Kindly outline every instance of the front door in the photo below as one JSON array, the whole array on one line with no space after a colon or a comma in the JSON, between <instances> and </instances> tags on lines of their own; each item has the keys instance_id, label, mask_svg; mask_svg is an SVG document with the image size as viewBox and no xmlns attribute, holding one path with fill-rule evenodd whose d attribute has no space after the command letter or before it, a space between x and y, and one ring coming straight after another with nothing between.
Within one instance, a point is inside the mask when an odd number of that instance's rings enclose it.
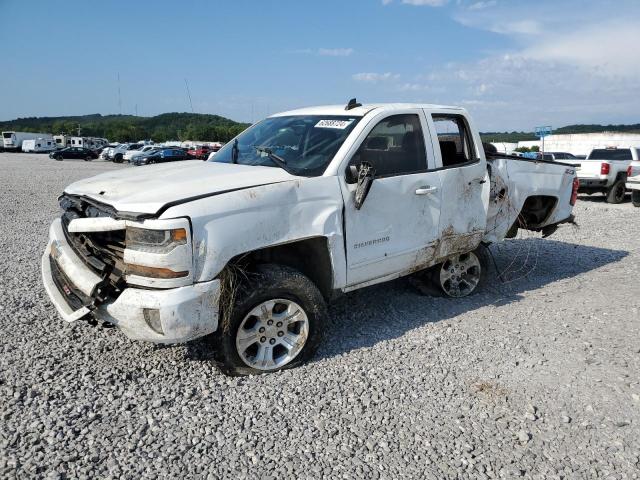
<instances>
[{"instance_id":1,"label":"front door","mask_svg":"<svg viewBox=\"0 0 640 480\"><path fill-rule=\"evenodd\" d=\"M428 159L434 161L430 143L425 144L424 133L427 129L424 114L419 110L409 110L405 112L373 119L370 125L362 134L359 148L348 163L357 166L366 161L375 169L375 176L369 192L360 209L356 209L354 201L355 184L347 184L343 191L345 206L345 225L348 286L370 283L429 264L433 259L438 232L441 191L438 171L429 171Z\"/></svg>"}]
</instances>

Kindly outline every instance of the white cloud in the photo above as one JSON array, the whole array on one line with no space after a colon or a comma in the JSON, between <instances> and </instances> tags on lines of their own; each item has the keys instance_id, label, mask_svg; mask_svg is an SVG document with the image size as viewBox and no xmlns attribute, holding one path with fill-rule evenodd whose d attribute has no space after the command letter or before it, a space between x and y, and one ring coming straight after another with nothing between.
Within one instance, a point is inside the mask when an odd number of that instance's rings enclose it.
<instances>
[{"instance_id":1,"label":"white cloud","mask_svg":"<svg viewBox=\"0 0 640 480\"><path fill-rule=\"evenodd\" d=\"M429 90L429 84L415 83L407 82L409 83L404 83L398 86L398 90L402 92L416 92Z\"/></svg>"},{"instance_id":2,"label":"white cloud","mask_svg":"<svg viewBox=\"0 0 640 480\"><path fill-rule=\"evenodd\" d=\"M449 0L401 0L401 3L404 4L416 6L422 6L439 7L447 4ZM394 1L392 0L382 0L382 5L388 5Z\"/></svg>"},{"instance_id":3,"label":"white cloud","mask_svg":"<svg viewBox=\"0 0 640 480\"><path fill-rule=\"evenodd\" d=\"M467 8L470 10L481 10L483 9L492 7L497 5L497 1L495 0L488 0L486 1L478 1L469 5Z\"/></svg>"},{"instance_id":4,"label":"white cloud","mask_svg":"<svg viewBox=\"0 0 640 480\"><path fill-rule=\"evenodd\" d=\"M461 105L468 107L482 131L531 130L536 125L548 124L558 126L581 123L636 123L640 104L640 63L638 59L640 4L639 0L617 0L614 8L607 0L591 0L588 4L582 0L539 0L534 6L530 2L493 0L458 0L451 2L453 18L464 26L497 34L502 37L499 43L508 46L499 51L481 53L476 60L430 65L422 71L402 71L402 82L398 77L382 82L367 74L359 74L359 81L369 81L378 97L386 100ZM446 2L411 0L412 4L439 5Z\"/></svg>"},{"instance_id":5,"label":"white cloud","mask_svg":"<svg viewBox=\"0 0 640 480\"><path fill-rule=\"evenodd\" d=\"M542 29L540 23L534 20L518 20L513 22L497 23L492 25L489 30L495 33L510 35L512 34L523 35L537 35L541 33Z\"/></svg>"},{"instance_id":6,"label":"white cloud","mask_svg":"<svg viewBox=\"0 0 640 480\"><path fill-rule=\"evenodd\" d=\"M359 81L361 82L376 83L391 80L395 80L399 78L399 74L394 74L390 72L383 73L365 72L353 74L352 76L353 80Z\"/></svg>"},{"instance_id":7,"label":"white cloud","mask_svg":"<svg viewBox=\"0 0 640 480\"><path fill-rule=\"evenodd\" d=\"M402 3L417 6L426 6L437 7L445 5L449 1L447 0L402 0Z\"/></svg>"},{"instance_id":8,"label":"white cloud","mask_svg":"<svg viewBox=\"0 0 640 480\"><path fill-rule=\"evenodd\" d=\"M318 48L318 55L325 56L345 57L353 54L355 49L351 48L335 48L331 49L325 48Z\"/></svg>"},{"instance_id":9,"label":"white cloud","mask_svg":"<svg viewBox=\"0 0 640 480\"><path fill-rule=\"evenodd\" d=\"M640 45L640 30L635 20L623 21L605 22L572 32L545 36L523 50L522 56L538 60L557 62L593 69L593 73L601 75L616 75L632 77L640 76L640 62L638 62L638 45Z\"/></svg>"}]
</instances>

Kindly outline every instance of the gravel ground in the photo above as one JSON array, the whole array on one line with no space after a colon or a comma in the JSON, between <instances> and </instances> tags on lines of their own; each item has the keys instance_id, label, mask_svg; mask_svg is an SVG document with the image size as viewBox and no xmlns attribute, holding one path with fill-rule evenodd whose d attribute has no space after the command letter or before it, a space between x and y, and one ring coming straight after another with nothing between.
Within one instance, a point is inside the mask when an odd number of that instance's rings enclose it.
<instances>
[{"instance_id":1,"label":"gravel ground","mask_svg":"<svg viewBox=\"0 0 640 480\"><path fill-rule=\"evenodd\" d=\"M332 325L328 340L312 363L292 371L257 377L227 378L213 367L203 343L166 347L129 341L118 330L93 328L83 322L67 325L57 316L41 285L39 265L50 222L58 213L56 198L71 181L123 166L103 162L51 161L46 156L0 153L0 292L0 478L97 478L453 478L640 478L640 210L627 203L611 207L600 196L581 197L575 210L580 228L564 227L548 240L532 233L492 248L501 269L511 268L503 285L493 270L483 292L460 301L420 296L405 279L350 294L331 306Z\"/></svg>"}]
</instances>

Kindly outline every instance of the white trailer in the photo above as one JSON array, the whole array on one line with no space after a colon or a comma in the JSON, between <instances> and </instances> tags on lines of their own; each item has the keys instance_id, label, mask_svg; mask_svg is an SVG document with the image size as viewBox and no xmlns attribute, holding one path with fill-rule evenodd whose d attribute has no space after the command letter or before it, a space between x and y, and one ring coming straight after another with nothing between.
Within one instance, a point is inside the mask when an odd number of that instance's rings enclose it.
<instances>
[{"instance_id":1,"label":"white trailer","mask_svg":"<svg viewBox=\"0 0 640 480\"><path fill-rule=\"evenodd\" d=\"M47 133L18 132L13 131L6 131L2 133L4 149L12 151L21 151L23 142L25 140L29 140L44 139L53 141L52 135Z\"/></svg>"},{"instance_id":2,"label":"white trailer","mask_svg":"<svg viewBox=\"0 0 640 480\"><path fill-rule=\"evenodd\" d=\"M61 134L59 135L54 135L54 140L57 148L60 149L65 148L71 146L71 139L72 137L68 135Z\"/></svg>"},{"instance_id":3,"label":"white trailer","mask_svg":"<svg viewBox=\"0 0 640 480\"><path fill-rule=\"evenodd\" d=\"M96 150L108 144L107 140L103 138L91 137L79 137L71 137L71 144L68 146L88 148L92 150Z\"/></svg>"},{"instance_id":4,"label":"white trailer","mask_svg":"<svg viewBox=\"0 0 640 480\"><path fill-rule=\"evenodd\" d=\"M41 153L50 152L56 149L56 144L53 138L40 138L34 139L24 140L22 144L22 151L25 152Z\"/></svg>"}]
</instances>

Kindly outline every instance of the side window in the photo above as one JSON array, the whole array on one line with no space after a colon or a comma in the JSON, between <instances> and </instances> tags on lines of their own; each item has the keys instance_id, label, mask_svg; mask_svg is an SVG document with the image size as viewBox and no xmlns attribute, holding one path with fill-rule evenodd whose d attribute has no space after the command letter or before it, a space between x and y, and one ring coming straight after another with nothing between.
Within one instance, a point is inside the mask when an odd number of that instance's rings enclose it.
<instances>
[{"instance_id":1,"label":"side window","mask_svg":"<svg viewBox=\"0 0 640 480\"><path fill-rule=\"evenodd\" d=\"M443 167L452 167L473 162L477 160L469 132L465 121L463 117L459 115L433 115L434 122L440 150L441 154Z\"/></svg>"},{"instance_id":2,"label":"side window","mask_svg":"<svg viewBox=\"0 0 640 480\"><path fill-rule=\"evenodd\" d=\"M426 171L427 167L424 139L419 116L415 114L401 114L388 117L380 121L369 133L349 164L357 165L363 162L368 162L374 167L376 177L385 177L403 175Z\"/></svg>"}]
</instances>

